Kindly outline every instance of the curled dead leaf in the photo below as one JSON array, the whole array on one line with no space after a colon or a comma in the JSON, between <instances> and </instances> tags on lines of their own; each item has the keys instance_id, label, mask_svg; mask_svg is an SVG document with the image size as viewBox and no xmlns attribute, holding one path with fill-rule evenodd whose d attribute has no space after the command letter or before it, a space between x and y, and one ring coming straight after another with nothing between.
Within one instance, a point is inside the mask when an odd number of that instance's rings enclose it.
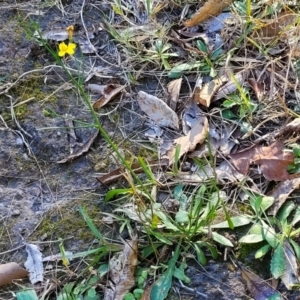
<instances>
[{"instance_id":1,"label":"curled dead leaf","mask_svg":"<svg viewBox=\"0 0 300 300\"><path fill-rule=\"evenodd\" d=\"M174 162L176 150L176 146L180 146L179 158L186 153L195 149L198 144L202 144L204 142L207 135L208 129L208 121L206 117L202 116L196 121L191 129L186 136L183 136L178 138L174 140L174 144L175 144L173 148L167 152L166 156L169 158L169 164L175 163Z\"/></svg>"},{"instance_id":2,"label":"curled dead leaf","mask_svg":"<svg viewBox=\"0 0 300 300\"><path fill-rule=\"evenodd\" d=\"M11 262L9 263L0 265L0 286L4 286L5 285L10 284L14 281L12 280L21 279L22 279L28 276L28 272L23 268L16 263L15 262Z\"/></svg>"},{"instance_id":3,"label":"curled dead leaf","mask_svg":"<svg viewBox=\"0 0 300 300\"><path fill-rule=\"evenodd\" d=\"M182 78L178 78L180 79L171 80L173 81L169 82L168 86L167 86L169 94L169 105L172 110L175 111L176 109L177 102L179 98L179 95L181 87L182 82Z\"/></svg>"},{"instance_id":4,"label":"curled dead leaf","mask_svg":"<svg viewBox=\"0 0 300 300\"><path fill-rule=\"evenodd\" d=\"M109 263L109 267L110 279L108 283L108 286L105 291L104 300L123 300L125 295L126 295L135 283L134 274L136 266L138 262L137 256L138 250L138 243L136 235L132 240L128 240L124 242L124 248L122 252L118 253L110 259Z\"/></svg>"},{"instance_id":5,"label":"curled dead leaf","mask_svg":"<svg viewBox=\"0 0 300 300\"><path fill-rule=\"evenodd\" d=\"M103 94L101 98L96 101L93 105L94 110L95 109L98 109L102 107L114 99L115 99L115 97L119 95L121 91L126 87L122 85L113 84L109 84L105 86L103 90Z\"/></svg>"},{"instance_id":6,"label":"curled dead leaf","mask_svg":"<svg viewBox=\"0 0 300 300\"><path fill-rule=\"evenodd\" d=\"M228 80L226 76L221 76L221 77L213 79L213 80L205 84L202 88L196 87L194 91L193 99L206 107L209 107L213 98L215 94L224 83Z\"/></svg>"},{"instance_id":7,"label":"curled dead leaf","mask_svg":"<svg viewBox=\"0 0 300 300\"><path fill-rule=\"evenodd\" d=\"M234 0L209 0L203 5L197 13L193 15L191 19L184 22L184 26L188 27L192 27L197 25L211 17L220 14L223 10L225 8L230 5L233 1Z\"/></svg>"},{"instance_id":8,"label":"curled dead leaf","mask_svg":"<svg viewBox=\"0 0 300 300\"><path fill-rule=\"evenodd\" d=\"M268 195L269 196L274 197L275 200L274 205L270 208L269 213L271 215L276 215L278 211L285 202L289 196L294 190L299 188L300 186L300 178L294 178L296 179L287 180L278 184Z\"/></svg>"},{"instance_id":9,"label":"curled dead leaf","mask_svg":"<svg viewBox=\"0 0 300 300\"><path fill-rule=\"evenodd\" d=\"M276 141L266 148L260 145L255 146L242 151L231 155L232 161L235 166L240 173L246 175L249 169L250 164L253 163L257 165L260 165L264 176L267 180L284 181L289 179L289 174L287 171L287 166L294 162L294 157L293 153L289 152L283 152L284 145L281 141Z\"/></svg>"},{"instance_id":10,"label":"curled dead leaf","mask_svg":"<svg viewBox=\"0 0 300 300\"><path fill-rule=\"evenodd\" d=\"M263 23L260 28L254 31L253 36L254 39L258 39L264 42L271 42L276 38L280 37L280 35L287 36L288 31L288 27L293 26L295 23L297 19L297 14L286 13L282 13L276 20L270 20L265 23L266 24ZM296 32L294 28L293 29L293 33L295 33Z\"/></svg>"}]
</instances>

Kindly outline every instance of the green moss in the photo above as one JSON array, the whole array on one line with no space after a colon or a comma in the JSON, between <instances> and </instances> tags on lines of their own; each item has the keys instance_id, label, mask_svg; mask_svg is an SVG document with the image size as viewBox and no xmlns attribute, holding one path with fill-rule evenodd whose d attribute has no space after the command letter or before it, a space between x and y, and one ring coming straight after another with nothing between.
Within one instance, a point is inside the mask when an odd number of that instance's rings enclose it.
<instances>
[{"instance_id":1,"label":"green moss","mask_svg":"<svg viewBox=\"0 0 300 300\"><path fill-rule=\"evenodd\" d=\"M95 237L90 230L87 225L80 213L79 214L78 208L80 205L84 205L87 213L93 221L95 225L101 233L103 225L101 226L99 215L100 209L96 204L88 203L85 199L83 204L82 201L78 201L72 202L51 210L48 213L37 229L32 236L38 238L44 235L51 236L51 239L66 238L73 236L75 241L85 242L92 241Z\"/></svg>"}]
</instances>

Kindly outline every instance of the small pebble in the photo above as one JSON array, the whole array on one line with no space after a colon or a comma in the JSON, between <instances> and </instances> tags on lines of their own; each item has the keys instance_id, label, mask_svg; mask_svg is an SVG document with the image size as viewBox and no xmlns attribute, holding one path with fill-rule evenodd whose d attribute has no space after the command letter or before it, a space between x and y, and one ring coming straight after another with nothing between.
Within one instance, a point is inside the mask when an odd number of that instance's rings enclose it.
<instances>
[{"instance_id":1,"label":"small pebble","mask_svg":"<svg viewBox=\"0 0 300 300\"><path fill-rule=\"evenodd\" d=\"M23 146L24 143L23 142L22 138L18 137L16 139L16 145L19 146Z\"/></svg>"},{"instance_id":2,"label":"small pebble","mask_svg":"<svg viewBox=\"0 0 300 300\"><path fill-rule=\"evenodd\" d=\"M11 215L14 216L19 216L20 214L20 210L16 209L14 210L13 210Z\"/></svg>"}]
</instances>

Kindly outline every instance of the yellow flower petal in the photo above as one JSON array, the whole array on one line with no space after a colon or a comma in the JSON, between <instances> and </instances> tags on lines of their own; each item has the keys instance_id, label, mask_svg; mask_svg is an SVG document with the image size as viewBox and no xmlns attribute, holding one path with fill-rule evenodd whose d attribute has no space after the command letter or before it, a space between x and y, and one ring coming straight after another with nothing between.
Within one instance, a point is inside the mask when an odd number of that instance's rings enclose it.
<instances>
[{"instance_id":1,"label":"yellow flower petal","mask_svg":"<svg viewBox=\"0 0 300 300\"><path fill-rule=\"evenodd\" d=\"M71 55L75 53L76 45L77 44L71 43L68 45L68 47L66 51L69 55Z\"/></svg>"},{"instance_id":2,"label":"yellow flower petal","mask_svg":"<svg viewBox=\"0 0 300 300\"><path fill-rule=\"evenodd\" d=\"M66 51L68 47L68 46L63 42L59 44L59 50L62 51Z\"/></svg>"},{"instance_id":3,"label":"yellow flower petal","mask_svg":"<svg viewBox=\"0 0 300 300\"><path fill-rule=\"evenodd\" d=\"M66 54L73 55L75 53L76 45L75 43L70 43L67 45L63 42L59 44L59 50L58 55L61 57L65 56Z\"/></svg>"}]
</instances>

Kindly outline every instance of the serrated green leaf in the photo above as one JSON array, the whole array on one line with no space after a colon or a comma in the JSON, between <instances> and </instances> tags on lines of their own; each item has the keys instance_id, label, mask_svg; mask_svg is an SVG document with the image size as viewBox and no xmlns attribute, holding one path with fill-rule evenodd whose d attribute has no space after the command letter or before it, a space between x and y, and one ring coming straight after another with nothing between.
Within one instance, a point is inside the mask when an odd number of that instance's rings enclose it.
<instances>
[{"instance_id":1,"label":"serrated green leaf","mask_svg":"<svg viewBox=\"0 0 300 300\"><path fill-rule=\"evenodd\" d=\"M267 244L256 251L255 256L256 259L263 257L271 248L272 247L268 244Z\"/></svg>"},{"instance_id":2,"label":"serrated green leaf","mask_svg":"<svg viewBox=\"0 0 300 300\"><path fill-rule=\"evenodd\" d=\"M275 279L277 279L282 275L283 275L285 268L285 264L283 247L280 243L277 248L275 250L271 260L271 272Z\"/></svg>"}]
</instances>

